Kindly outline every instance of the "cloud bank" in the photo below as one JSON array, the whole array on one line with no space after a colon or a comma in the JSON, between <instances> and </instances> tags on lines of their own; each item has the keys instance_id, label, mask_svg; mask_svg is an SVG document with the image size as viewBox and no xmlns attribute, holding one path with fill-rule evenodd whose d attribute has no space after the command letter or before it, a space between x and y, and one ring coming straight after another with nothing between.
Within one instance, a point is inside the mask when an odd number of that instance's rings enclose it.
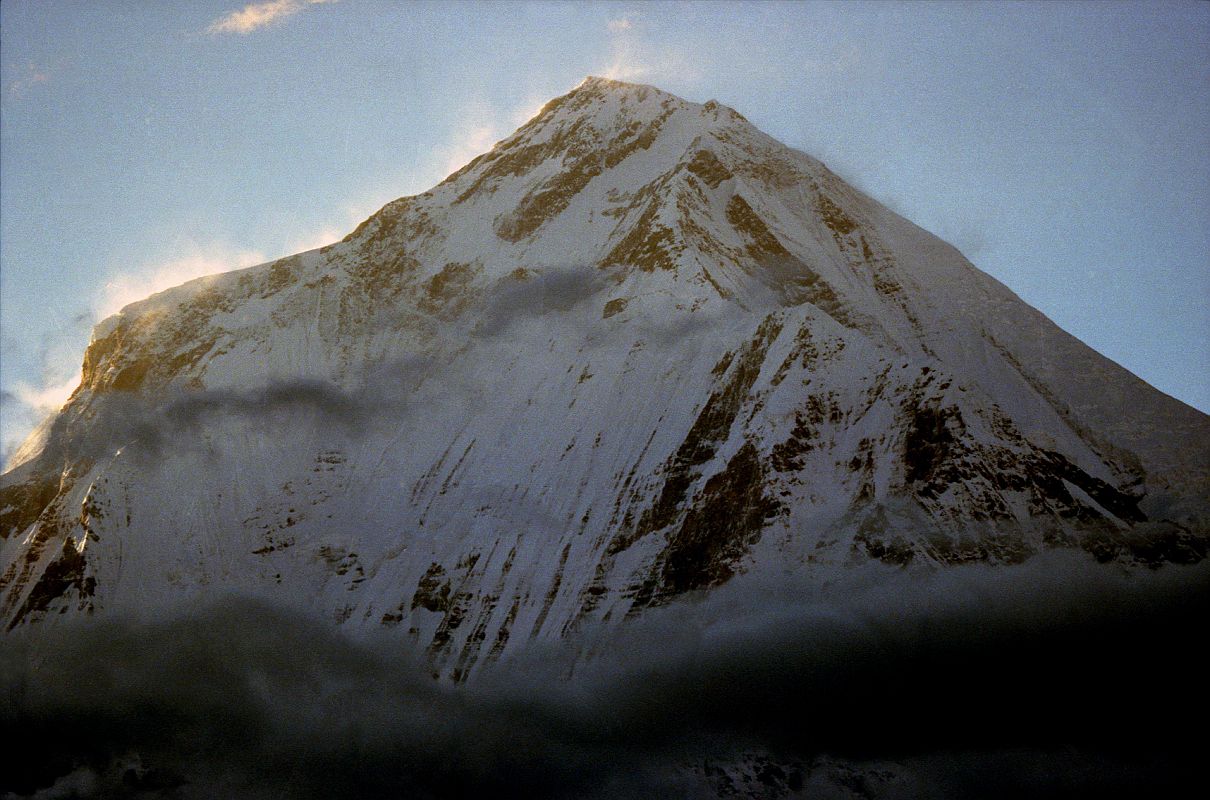
<instances>
[{"instance_id":1,"label":"cloud bank","mask_svg":"<svg viewBox=\"0 0 1210 800\"><path fill-rule=\"evenodd\" d=\"M20 796L281 797L641 797L718 795L725 766L760 752L770 779L765 796L851 797L855 785L868 797L1056 797L1089 792L1165 794L1200 770L1197 743L1177 722L1203 720L1210 705L1201 689L1209 662L1198 641L1210 600L1205 566L1129 575L1071 555L1051 554L1017 567L973 567L912 574L882 568L858 569L831 583L736 581L711 596L653 611L619 633L586 638L497 663L463 687L433 681L427 665L403 649L355 645L328 627L264 605L230 600L183 620L128 626L117 620L34 630L37 639L10 639L0 654L0 733L9 744L0 754L0 791Z\"/></svg>"}]
</instances>

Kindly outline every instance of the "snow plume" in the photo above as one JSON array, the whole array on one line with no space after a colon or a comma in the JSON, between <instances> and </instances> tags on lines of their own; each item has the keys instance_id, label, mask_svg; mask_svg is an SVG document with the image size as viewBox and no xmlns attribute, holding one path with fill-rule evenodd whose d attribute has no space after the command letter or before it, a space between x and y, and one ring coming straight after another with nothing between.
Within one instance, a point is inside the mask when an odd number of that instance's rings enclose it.
<instances>
[{"instance_id":1,"label":"snow plume","mask_svg":"<svg viewBox=\"0 0 1210 800\"><path fill-rule=\"evenodd\" d=\"M36 356L32 360L38 365L32 380L15 379L0 365L3 388L0 392L0 469L6 468L35 428L62 407L80 382L82 354L97 316L92 312L81 312L72 316L57 330L21 342L17 346Z\"/></svg>"},{"instance_id":2,"label":"snow plume","mask_svg":"<svg viewBox=\"0 0 1210 800\"><path fill-rule=\"evenodd\" d=\"M1198 743L1172 723L1205 718L1210 706L1201 688L1210 663L1198 639L1210 607L1210 570L1204 565L1130 574L1071 554L1050 553L1019 566L957 567L929 573L858 568L831 582L737 580L710 596L668 605L613 634L499 662L465 686L435 682L420 659L352 643L325 626L264 605L232 600L186 618L152 624L105 622L33 630L38 639L11 638L0 653L0 733L9 744L0 755L0 792L28 795L211 797L615 797L718 796L730 766L757 752L764 759L763 796L850 797L853 785L864 786L862 796L1031 797L1079 794L1169 795L1199 767Z\"/></svg>"},{"instance_id":3,"label":"snow plume","mask_svg":"<svg viewBox=\"0 0 1210 800\"><path fill-rule=\"evenodd\" d=\"M456 132L452 144L442 148L444 159L441 171L446 175L452 174L477 156L491 149L495 142L503 137L503 128L492 124L478 124L470 123Z\"/></svg>"},{"instance_id":4,"label":"snow plume","mask_svg":"<svg viewBox=\"0 0 1210 800\"><path fill-rule=\"evenodd\" d=\"M537 115L545 104L544 95L530 94L523 102L510 108L499 108L493 102L494 98L485 97L467 101L459 122L451 131L447 138L448 144L436 148L435 157L439 160L438 171L432 175L432 180L438 181L456 172L476 157L487 152L516 129Z\"/></svg>"},{"instance_id":5,"label":"snow plume","mask_svg":"<svg viewBox=\"0 0 1210 800\"><path fill-rule=\"evenodd\" d=\"M343 227L337 227L333 225L327 225L313 231L303 234L290 242L286 249L288 254L301 253L327 246L339 241L362 220L370 215L372 210L356 215L350 214L351 222Z\"/></svg>"},{"instance_id":6,"label":"snow plume","mask_svg":"<svg viewBox=\"0 0 1210 800\"><path fill-rule=\"evenodd\" d=\"M90 310L75 315L69 325L43 337L30 351L36 350L42 373L36 381L26 380L5 381L0 412L0 466L7 467L21 445L42 420L60 409L80 382L83 355L92 327L98 322L116 313L128 304L196 278L259 264L268 260L262 252L249 249L236 249L217 243L205 245L193 243L179 256L166 260L150 262L111 273L103 287L89 300ZM328 230L314 236L311 243L322 238L331 240Z\"/></svg>"},{"instance_id":7,"label":"snow plume","mask_svg":"<svg viewBox=\"0 0 1210 800\"><path fill-rule=\"evenodd\" d=\"M205 245L193 245L191 252L169 260L151 263L111 275L95 301L97 319L103 319L117 312L127 304L146 298L150 295L201 277L260 264L268 260L262 252L248 249L238 250L216 244Z\"/></svg>"},{"instance_id":8,"label":"snow plume","mask_svg":"<svg viewBox=\"0 0 1210 800\"><path fill-rule=\"evenodd\" d=\"M80 382L81 372L78 367L74 375L60 382L51 382L39 387L23 381L16 381L13 391L0 390L0 471L4 471L24 460L25 444L32 438L31 433L48 423L49 417L61 409Z\"/></svg>"},{"instance_id":9,"label":"snow plume","mask_svg":"<svg viewBox=\"0 0 1210 800\"><path fill-rule=\"evenodd\" d=\"M684 48L657 44L643 33L643 27L630 16L608 21L610 59L607 65L594 73L613 80L650 82L663 81L675 81L683 83L691 83L700 79L702 63L701 54L691 53Z\"/></svg>"},{"instance_id":10,"label":"snow plume","mask_svg":"<svg viewBox=\"0 0 1210 800\"><path fill-rule=\"evenodd\" d=\"M17 464L16 457L32 433L46 415L35 410L24 403L15 392L0 389L0 472L6 471Z\"/></svg>"}]
</instances>

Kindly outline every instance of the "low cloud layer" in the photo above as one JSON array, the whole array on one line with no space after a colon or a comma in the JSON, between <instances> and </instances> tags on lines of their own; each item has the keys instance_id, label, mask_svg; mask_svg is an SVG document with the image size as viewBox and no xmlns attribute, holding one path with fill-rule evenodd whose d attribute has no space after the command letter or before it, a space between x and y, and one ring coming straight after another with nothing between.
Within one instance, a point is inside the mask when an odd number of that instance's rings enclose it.
<instances>
[{"instance_id":1,"label":"low cloud layer","mask_svg":"<svg viewBox=\"0 0 1210 800\"><path fill-rule=\"evenodd\" d=\"M583 265L551 268L529 273L524 279L509 278L500 284L486 297L482 306L476 309L471 320L473 335L482 338L496 336L525 321L552 315L564 315L593 301L607 285L606 275L599 269Z\"/></svg>"},{"instance_id":2,"label":"low cloud layer","mask_svg":"<svg viewBox=\"0 0 1210 800\"><path fill-rule=\"evenodd\" d=\"M413 391L431 370L432 361L418 356L408 361L399 361L380 366L358 389L347 389L327 380L312 378L273 379L248 389L173 390L150 399L131 392L111 392L95 396L89 404L87 425L77 426L74 415L59 416L54 423L49 446L70 450L45 454L53 462L63 458L92 460L112 455L120 449L133 459L157 459L169 451L182 452L211 446L205 434L214 426L232 419L280 440L301 431L320 431L334 440L364 437L376 421L386 419L398 420L415 402Z\"/></svg>"},{"instance_id":3,"label":"low cloud layer","mask_svg":"<svg viewBox=\"0 0 1210 800\"><path fill-rule=\"evenodd\" d=\"M744 753L762 753L797 785L837 797L860 783L870 796L1038 797L1094 791L1164 793L1192 777L1201 760L1182 720L1200 724L1209 709L1202 687L1209 663L1199 641L1210 602L1207 568L1184 568L1130 575L1074 557L1053 554L1016 567L975 567L914 574L877 568L855 570L832 584L736 582L704 600L655 610L618 634L583 639L496 664L462 687L429 679L429 667L398 648L356 646L329 628L265 606L229 601L188 619L128 628L117 621L34 629L37 641L8 640L0 658L0 733L9 744L0 756L0 790L26 796L76 796L271 797L626 797L713 796L706 764L734 763Z\"/></svg>"}]
</instances>

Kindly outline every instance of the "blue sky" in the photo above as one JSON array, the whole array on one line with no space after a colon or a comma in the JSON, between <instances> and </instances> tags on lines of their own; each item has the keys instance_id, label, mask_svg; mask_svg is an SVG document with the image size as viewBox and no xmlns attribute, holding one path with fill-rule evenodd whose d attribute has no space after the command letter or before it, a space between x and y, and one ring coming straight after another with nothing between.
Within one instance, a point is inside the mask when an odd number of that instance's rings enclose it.
<instances>
[{"instance_id":1,"label":"blue sky","mask_svg":"<svg viewBox=\"0 0 1210 800\"><path fill-rule=\"evenodd\" d=\"M0 445L6 453L70 389L92 324L124 303L200 274L244 266L337 240L386 201L424 190L525 121L545 102L593 74L649 83L698 102L713 98L735 108L772 136L821 158L843 177L944 239L1073 334L1159 388L1205 411L1210 406L1210 4L1110 3L412 3L369 0L239 2L82 2L5 0L0 10Z\"/></svg>"}]
</instances>

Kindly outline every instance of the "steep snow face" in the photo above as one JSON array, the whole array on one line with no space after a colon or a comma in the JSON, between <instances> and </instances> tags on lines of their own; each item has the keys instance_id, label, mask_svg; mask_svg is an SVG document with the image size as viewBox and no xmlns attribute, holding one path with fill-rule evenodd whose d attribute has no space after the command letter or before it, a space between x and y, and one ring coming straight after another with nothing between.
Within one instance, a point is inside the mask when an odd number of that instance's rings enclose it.
<instances>
[{"instance_id":1,"label":"steep snow face","mask_svg":"<svg viewBox=\"0 0 1210 800\"><path fill-rule=\"evenodd\" d=\"M718 103L694 104L649 87L591 78L432 190L387 205L338 244L253 268L201 279L137 302L98 326L85 357L82 383L50 428L0 484L0 609L6 629L84 612L151 616L230 591L269 597L369 635L401 635L431 653L438 668L458 678L534 638L557 638L580 626L615 622L686 592L708 589L745 570L798 571L808 580L871 558L910 566L1019 561L1046 547L1083 547L1101 560L1148 564L1199 561L1207 552L1210 419L1153 389L1061 331L950 247L843 183L818 161L779 144Z\"/></svg>"}]
</instances>

